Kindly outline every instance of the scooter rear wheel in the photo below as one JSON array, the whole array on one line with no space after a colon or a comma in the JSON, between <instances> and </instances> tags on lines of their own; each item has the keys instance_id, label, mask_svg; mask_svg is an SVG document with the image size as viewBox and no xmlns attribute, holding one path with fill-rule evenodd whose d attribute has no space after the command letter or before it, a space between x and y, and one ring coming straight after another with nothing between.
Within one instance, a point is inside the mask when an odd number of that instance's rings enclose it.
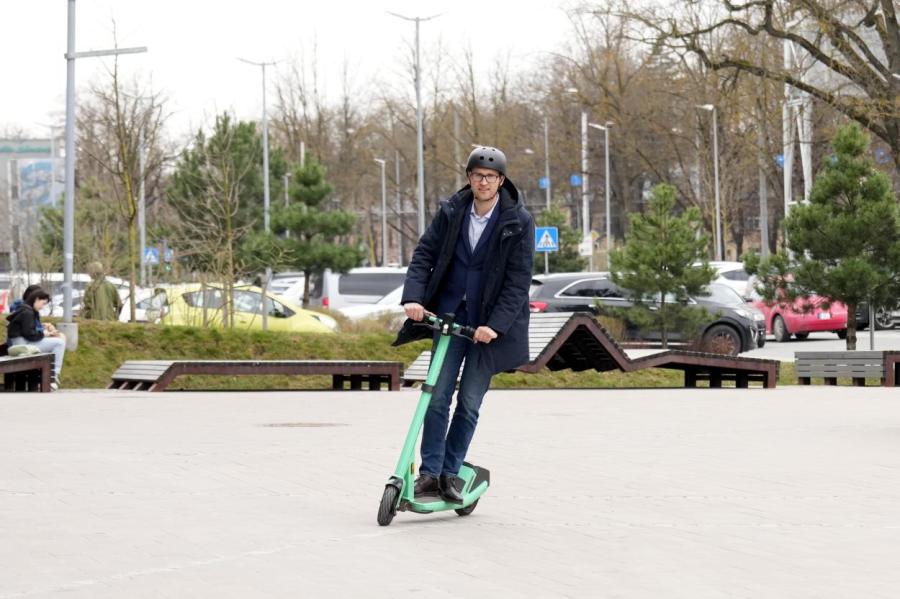
<instances>
[{"instance_id":1,"label":"scooter rear wheel","mask_svg":"<svg viewBox=\"0 0 900 599\"><path fill-rule=\"evenodd\" d=\"M472 513L477 505L479 500L476 499L473 503L463 508L453 510L461 517L468 515Z\"/></svg>"},{"instance_id":2,"label":"scooter rear wheel","mask_svg":"<svg viewBox=\"0 0 900 599\"><path fill-rule=\"evenodd\" d=\"M380 526L386 526L390 524L396 512L397 500L399 495L399 491L394 485L386 485L378 510L377 521Z\"/></svg>"}]
</instances>

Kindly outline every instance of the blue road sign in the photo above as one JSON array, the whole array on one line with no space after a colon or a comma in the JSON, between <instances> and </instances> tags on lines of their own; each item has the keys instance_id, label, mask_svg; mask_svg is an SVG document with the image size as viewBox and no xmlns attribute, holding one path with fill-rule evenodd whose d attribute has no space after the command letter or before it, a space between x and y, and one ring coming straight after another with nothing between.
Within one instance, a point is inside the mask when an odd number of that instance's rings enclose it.
<instances>
[{"instance_id":1,"label":"blue road sign","mask_svg":"<svg viewBox=\"0 0 900 599\"><path fill-rule=\"evenodd\" d=\"M144 264L151 265L159 265L159 249L155 247L145 247L143 256Z\"/></svg>"},{"instance_id":2,"label":"blue road sign","mask_svg":"<svg viewBox=\"0 0 900 599\"><path fill-rule=\"evenodd\" d=\"M570 177L570 185L574 187L581 186L582 184L582 176L579 174L571 174Z\"/></svg>"},{"instance_id":3,"label":"blue road sign","mask_svg":"<svg viewBox=\"0 0 900 599\"><path fill-rule=\"evenodd\" d=\"M775 154L774 159L776 164L779 168L783 168L784 166L784 155L782 154Z\"/></svg>"},{"instance_id":4,"label":"blue road sign","mask_svg":"<svg viewBox=\"0 0 900 599\"><path fill-rule=\"evenodd\" d=\"M550 181L549 178L545 177L541 177L540 179L539 177L539 188L542 189L547 189L549 186Z\"/></svg>"},{"instance_id":5,"label":"blue road sign","mask_svg":"<svg viewBox=\"0 0 900 599\"><path fill-rule=\"evenodd\" d=\"M552 252L559 251L558 227L535 227L535 252Z\"/></svg>"}]
</instances>

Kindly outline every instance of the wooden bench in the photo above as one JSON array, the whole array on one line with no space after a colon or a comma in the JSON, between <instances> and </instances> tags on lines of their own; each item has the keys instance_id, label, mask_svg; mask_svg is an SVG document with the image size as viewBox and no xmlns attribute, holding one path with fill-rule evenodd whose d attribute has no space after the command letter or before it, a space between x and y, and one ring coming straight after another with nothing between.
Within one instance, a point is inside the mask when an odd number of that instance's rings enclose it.
<instances>
[{"instance_id":1,"label":"wooden bench","mask_svg":"<svg viewBox=\"0 0 900 599\"><path fill-rule=\"evenodd\" d=\"M383 383L391 390L399 390L402 362L388 361L291 360L197 360L141 361L133 360L124 362L112 376L108 389L162 391L168 387L177 376L188 375L332 375L332 390L343 390L348 382L351 390L363 389L363 383L367 383L369 390L380 390Z\"/></svg>"},{"instance_id":2,"label":"wooden bench","mask_svg":"<svg viewBox=\"0 0 900 599\"><path fill-rule=\"evenodd\" d=\"M529 362L517 368L520 372L535 373L547 367L551 371L570 369L576 372L591 369L601 372L619 369L625 373L646 368L659 368L683 370L685 387L696 387L699 381L708 381L710 387L721 387L723 382L734 382L737 388L746 388L752 383L758 383L765 388L774 388L777 382L780 361L678 350L667 350L632 360L622 347L594 317L586 312L532 314L529 327ZM404 386L425 380L431 353L423 352L410 366L403 375Z\"/></svg>"},{"instance_id":3,"label":"wooden bench","mask_svg":"<svg viewBox=\"0 0 900 599\"><path fill-rule=\"evenodd\" d=\"M54 356L50 353L13 357L8 356L6 344L0 344L0 371L3 375L3 392L29 391L50 392L50 387Z\"/></svg>"},{"instance_id":4,"label":"wooden bench","mask_svg":"<svg viewBox=\"0 0 900 599\"><path fill-rule=\"evenodd\" d=\"M811 378L823 378L825 385L836 385L839 378L850 378L854 386L865 386L867 378L879 379L883 386L896 386L900 367L900 351L839 351L837 352L795 352L795 367L799 385L811 385Z\"/></svg>"}]
</instances>

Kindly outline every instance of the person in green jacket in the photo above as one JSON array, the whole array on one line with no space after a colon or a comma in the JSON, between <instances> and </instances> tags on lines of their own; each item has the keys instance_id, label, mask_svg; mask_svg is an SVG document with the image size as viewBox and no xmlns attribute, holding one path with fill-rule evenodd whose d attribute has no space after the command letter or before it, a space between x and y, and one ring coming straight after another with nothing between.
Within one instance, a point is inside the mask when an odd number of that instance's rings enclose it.
<instances>
[{"instance_id":1,"label":"person in green jacket","mask_svg":"<svg viewBox=\"0 0 900 599\"><path fill-rule=\"evenodd\" d=\"M117 321L123 304L115 285L105 279L104 268L100 262L93 262L88 265L88 273L91 277L92 281L85 291L82 299L81 318L88 319Z\"/></svg>"}]
</instances>

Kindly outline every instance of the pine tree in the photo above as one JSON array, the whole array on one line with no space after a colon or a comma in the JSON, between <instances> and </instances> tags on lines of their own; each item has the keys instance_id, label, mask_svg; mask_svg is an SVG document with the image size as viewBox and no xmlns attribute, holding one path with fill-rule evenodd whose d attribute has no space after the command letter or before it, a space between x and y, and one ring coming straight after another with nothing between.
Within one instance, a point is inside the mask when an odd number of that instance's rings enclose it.
<instances>
[{"instance_id":1,"label":"pine tree","mask_svg":"<svg viewBox=\"0 0 900 599\"><path fill-rule=\"evenodd\" d=\"M305 273L305 281L303 299L304 307L309 304L310 281L313 275L321 275L327 268L342 273L360 264L364 256L363 248L343 244L341 238L351 233L356 222L356 216L348 212L336 210L326 210L323 203L333 190L325 178L325 169L315 158L307 157L304 168L295 168L289 188L289 194L292 200L291 205L277 210L273 219L273 231L280 236L278 243L284 248L285 259L282 265Z\"/></svg>"},{"instance_id":2,"label":"pine tree","mask_svg":"<svg viewBox=\"0 0 900 599\"><path fill-rule=\"evenodd\" d=\"M630 229L626 236L624 245L610 252L611 277L614 282L631 292L634 306L626 311L616 310L612 315L629 321L640 327L653 327L661 332L661 341L664 348L668 346L669 331L681 331L686 339L694 337L708 317L706 310L688 305L688 297L703 293L716 274L706 261L709 239L702 231L702 219L698 209L690 207L680 215L674 214L675 202L675 188L666 184L654 186L648 209L644 214L635 214L630 217ZM650 301L657 309L651 310Z\"/></svg>"},{"instance_id":3,"label":"pine tree","mask_svg":"<svg viewBox=\"0 0 900 599\"><path fill-rule=\"evenodd\" d=\"M797 298L818 295L846 304L848 312L846 346L848 350L856 350L856 310L860 303L868 301L878 305L894 305L900 289L900 215L889 177L877 169L867 154L869 138L856 123L840 127L833 137L832 146L835 153L824 165L814 181L809 203L794 206L784 223L790 256L784 252L762 261L753 253L744 260L749 273L757 273L762 282L761 289L766 300L791 302Z\"/></svg>"},{"instance_id":4,"label":"pine tree","mask_svg":"<svg viewBox=\"0 0 900 599\"><path fill-rule=\"evenodd\" d=\"M586 264L586 259L580 256L578 252L578 245L581 240L580 234L568 224L565 212L556 204L552 204L549 208L545 209L535 220L537 226L554 226L558 228L559 238L559 252L549 252L549 272L577 272L583 270ZM544 261L537 258L534 262L534 273L542 273L544 269Z\"/></svg>"}]
</instances>

